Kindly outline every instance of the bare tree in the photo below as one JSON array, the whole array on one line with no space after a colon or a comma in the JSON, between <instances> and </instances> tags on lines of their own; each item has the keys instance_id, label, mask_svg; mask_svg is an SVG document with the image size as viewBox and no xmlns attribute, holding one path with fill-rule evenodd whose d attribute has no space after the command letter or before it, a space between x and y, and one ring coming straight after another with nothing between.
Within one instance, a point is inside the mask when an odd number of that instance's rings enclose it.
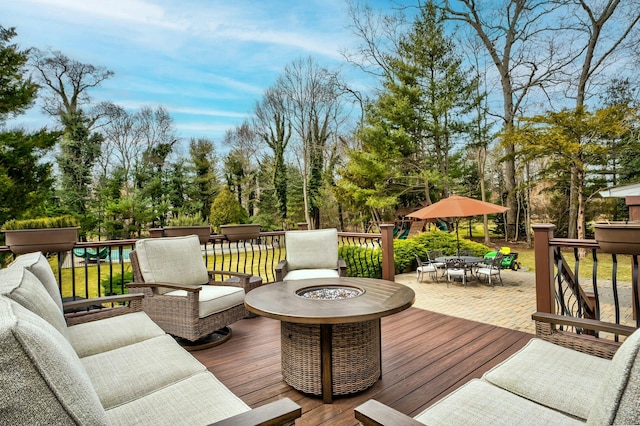
<instances>
[{"instance_id":1,"label":"bare tree","mask_svg":"<svg viewBox=\"0 0 640 426\"><path fill-rule=\"evenodd\" d=\"M311 229L320 228L320 191L326 164L333 147L338 141L337 134L343 122L340 79L338 73L320 66L311 58L297 60L287 66L276 84L285 101L285 105L294 132L297 137L298 160L303 179L303 185L305 209L305 218Z\"/></svg>"},{"instance_id":2,"label":"bare tree","mask_svg":"<svg viewBox=\"0 0 640 426\"><path fill-rule=\"evenodd\" d=\"M62 121L65 114L76 114L81 107L91 105L91 99L88 93L89 89L97 87L105 80L111 77L114 73L104 67L87 64L71 59L60 52L51 50L44 51L34 48L31 52L32 63L35 70L35 77L43 89L43 110L48 114ZM89 121L89 125L91 129L99 115L86 111ZM96 113L102 112L98 109Z\"/></svg>"},{"instance_id":3,"label":"bare tree","mask_svg":"<svg viewBox=\"0 0 640 426\"><path fill-rule=\"evenodd\" d=\"M629 62L629 57L640 44L640 0L608 0L604 1L570 0L564 20L566 26L576 33L574 44L578 52L574 67L567 70L567 80L568 94L576 97L576 108L580 109L584 107L586 99L590 96L589 86L603 86L612 80L603 71L615 65L619 77L624 65ZM582 163L582 159L576 159L571 168L571 172L568 234L570 238L585 238L585 199L578 164ZM579 78L575 80L575 74L579 74ZM638 72L634 69L634 78ZM577 69L577 73L572 70Z\"/></svg>"},{"instance_id":4,"label":"bare tree","mask_svg":"<svg viewBox=\"0 0 640 426\"><path fill-rule=\"evenodd\" d=\"M272 152L273 158L273 182L280 219L286 220L288 216L287 205L287 183L285 159L285 155L292 133L291 122L284 95L277 86L267 89L260 102L256 103L255 110L255 116L252 122L254 131Z\"/></svg>"},{"instance_id":5,"label":"bare tree","mask_svg":"<svg viewBox=\"0 0 640 426\"><path fill-rule=\"evenodd\" d=\"M451 20L467 24L481 41L496 68L502 94L503 110L501 115L503 131L508 134L513 128L516 117L521 114L528 96L532 91L540 89L545 92L548 86L555 84L555 78L560 70L572 59L571 54L557 45L563 40L555 40L553 36L556 29L549 24L562 3L554 0L507 0L506 4L491 2L477 2L473 0L446 0L443 8ZM505 148L505 173L507 197L507 205L510 209L507 214L507 238L516 236L518 208L516 189L515 145L508 141Z\"/></svg>"}]
</instances>

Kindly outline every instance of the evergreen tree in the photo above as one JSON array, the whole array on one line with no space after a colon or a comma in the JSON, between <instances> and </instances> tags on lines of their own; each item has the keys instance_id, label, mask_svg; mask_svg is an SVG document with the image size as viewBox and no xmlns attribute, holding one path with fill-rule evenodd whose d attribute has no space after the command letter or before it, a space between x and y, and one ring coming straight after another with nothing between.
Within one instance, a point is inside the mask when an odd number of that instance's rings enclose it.
<instances>
[{"instance_id":1,"label":"evergreen tree","mask_svg":"<svg viewBox=\"0 0 640 426\"><path fill-rule=\"evenodd\" d=\"M15 28L5 28L0 25L0 124L5 121L7 117L21 114L32 104L35 99L38 87L28 76L25 70L28 59L29 50L19 50L16 44L10 44L11 39L16 36Z\"/></svg>"}]
</instances>

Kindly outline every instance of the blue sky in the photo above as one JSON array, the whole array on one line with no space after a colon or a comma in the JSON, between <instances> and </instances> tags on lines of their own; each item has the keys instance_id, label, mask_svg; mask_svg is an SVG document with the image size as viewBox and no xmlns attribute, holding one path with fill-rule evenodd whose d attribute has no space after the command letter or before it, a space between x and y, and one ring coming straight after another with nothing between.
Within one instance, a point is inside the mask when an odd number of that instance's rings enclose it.
<instances>
[{"instance_id":1,"label":"blue sky","mask_svg":"<svg viewBox=\"0 0 640 426\"><path fill-rule=\"evenodd\" d=\"M106 67L116 74L91 93L95 101L111 101L133 112L144 106L165 106L174 119L178 134L185 139L204 136L213 139L219 146L226 130L233 128L250 115L255 102L260 99L264 90L272 84L285 66L302 57L311 56L323 65L343 68L344 75L357 87L368 80L345 63L340 52L358 42L347 27L349 23L346 0L268 0L264 1L238 0L0 0L2 15L0 24L5 27L16 27L18 35L14 40L22 48L55 49L80 62ZM34 129L53 122L35 107L26 114L8 124ZM371 2L391 8L391 0Z\"/></svg>"}]
</instances>

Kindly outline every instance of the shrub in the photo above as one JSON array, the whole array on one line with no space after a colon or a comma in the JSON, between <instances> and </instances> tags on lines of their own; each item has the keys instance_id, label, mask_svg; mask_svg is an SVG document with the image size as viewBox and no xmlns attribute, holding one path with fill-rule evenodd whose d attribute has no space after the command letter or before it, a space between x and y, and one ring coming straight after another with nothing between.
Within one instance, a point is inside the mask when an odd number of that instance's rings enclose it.
<instances>
[{"instance_id":1,"label":"shrub","mask_svg":"<svg viewBox=\"0 0 640 426\"><path fill-rule=\"evenodd\" d=\"M339 248L339 257L344 260L347 266L347 276L352 277L375 278L382 278L382 271L380 257L380 250L368 247L350 246L345 245Z\"/></svg>"},{"instance_id":2,"label":"shrub","mask_svg":"<svg viewBox=\"0 0 640 426\"><path fill-rule=\"evenodd\" d=\"M424 232L405 240L394 240L394 260L396 272L401 273L415 269L416 263L414 253L420 257L426 259L427 252L433 250L441 250L445 256L452 256L457 254L457 243L455 233L450 233L438 230L433 230L428 232ZM460 238L460 250L471 250L474 256L482 257L492 249L484 245L462 238Z\"/></svg>"},{"instance_id":3,"label":"shrub","mask_svg":"<svg viewBox=\"0 0 640 426\"><path fill-rule=\"evenodd\" d=\"M128 283L133 282L133 271L125 271L124 276L124 279L121 273L115 273L110 277L101 280L101 285L103 289L103 295L113 295L128 294L128 288L124 284Z\"/></svg>"},{"instance_id":4,"label":"shrub","mask_svg":"<svg viewBox=\"0 0 640 426\"><path fill-rule=\"evenodd\" d=\"M248 214L242 206L227 187L225 186L215 199L212 205L210 215L210 222L211 226L217 228L221 225L228 224L242 224L248 222Z\"/></svg>"},{"instance_id":5,"label":"shrub","mask_svg":"<svg viewBox=\"0 0 640 426\"><path fill-rule=\"evenodd\" d=\"M209 224L198 215L179 214L168 221L168 226L205 226Z\"/></svg>"},{"instance_id":6,"label":"shrub","mask_svg":"<svg viewBox=\"0 0 640 426\"><path fill-rule=\"evenodd\" d=\"M76 227L80 225L78 220L72 216L68 215L63 216L40 218L16 220L18 219L9 220L3 225L2 229L7 230L38 229L53 228Z\"/></svg>"}]
</instances>

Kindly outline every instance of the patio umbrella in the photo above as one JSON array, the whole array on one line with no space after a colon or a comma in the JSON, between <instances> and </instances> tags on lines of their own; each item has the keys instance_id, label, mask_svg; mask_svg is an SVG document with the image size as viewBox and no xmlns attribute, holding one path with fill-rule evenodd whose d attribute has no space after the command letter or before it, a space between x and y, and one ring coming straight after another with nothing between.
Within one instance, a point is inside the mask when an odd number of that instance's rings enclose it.
<instances>
[{"instance_id":1,"label":"patio umbrella","mask_svg":"<svg viewBox=\"0 0 640 426\"><path fill-rule=\"evenodd\" d=\"M467 197L456 195L452 195L448 197L421 209L407 215L408 217L412 217L420 219L454 218L456 227L457 250L459 255L460 247L458 228L459 218L479 215L499 213L503 213L509 208L502 206Z\"/></svg>"}]
</instances>

